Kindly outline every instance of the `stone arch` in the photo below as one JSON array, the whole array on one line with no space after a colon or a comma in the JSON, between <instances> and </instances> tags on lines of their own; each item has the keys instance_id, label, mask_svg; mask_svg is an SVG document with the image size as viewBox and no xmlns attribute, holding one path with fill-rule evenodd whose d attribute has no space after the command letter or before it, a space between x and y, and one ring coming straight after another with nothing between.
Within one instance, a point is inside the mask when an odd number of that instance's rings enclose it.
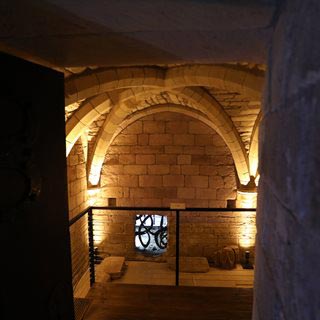
<instances>
[{"instance_id":1,"label":"stone arch","mask_svg":"<svg viewBox=\"0 0 320 320\"><path fill-rule=\"evenodd\" d=\"M90 125L96 120L103 114L107 112L111 108L112 104L107 93L103 93L90 99L88 99L81 104L81 105L68 120L66 123L66 156L68 156L71 150L75 143L82 134L87 130L89 130Z\"/></svg>"},{"instance_id":2,"label":"stone arch","mask_svg":"<svg viewBox=\"0 0 320 320\"><path fill-rule=\"evenodd\" d=\"M165 69L157 67L136 67L120 68L100 69L71 77L66 80L65 86L66 106L81 99L85 99L98 94L112 90L133 87L159 87L178 88L186 86L196 86L215 87L219 89L230 90L242 93L245 95L260 99L264 80L262 75L249 71L245 71L238 69L231 65L194 65L190 66L182 66Z\"/></svg>"},{"instance_id":3,"label":"stone arch","mask_svg":"<svg viewBox=\"0 0 320 320\"><path fill-rule=\"evenodd\" d=\"M223 90L238 92L253 98L260 99L264 81L264 77L251 71L246 71L238 69L231 65L189 65L185 66L174 67L167 70L165 80L166 86L177 88L188 86L195 86L212 87Z\"/></svg>"},{"instance_id":4,"label":"stone arch","mask_svg":"<svg viewBox=\"0 0 320 320\"><path fill-rule=\"evenodd\" d=\"M101 93L118 89L122 89L136 87L164 87L165 69L157 67L125 67L121 68L116 68L100 69L68 78L65 83L65 98L66 106L81 99L86 99L90 97Z\"/></svg>"},{"instance_id":5,"label":"stone arch","mask_svg":"<svg viewBox=\"0 0 320 320\"><path fill-rule=\"evenodd\" d=\"M260 112L255 122L252 132L250 144L249 155L248 154L249 162L250 176L257 177L258 173L258 153L259 151L258 146L259 126L262 117L261 112Z\"/></svg>"},{"instance_id":6,"label":"stone arch","mask_svg":"<svg viewBox=\"0 0 320 320\"><path fill-rule=\"evenodd\" d=\"M102 115L110 111L113 106L118 102L122 102L132 98L146 93L146 90L153 92L157 92L162 89L156 88L151 89L145 88L131 88L129 89L124 89L119 92L114 93L108 92L103 93L88 99L84 101L81 105L74 113L66 123L66 155L68 156L73 146L80 136L87 130L89 130L90 125L95 121Z\"/></svg>"},{"instance_id":7,"label":"stone arch","mask_svg":"<svg viewBox=\"0 0 320 320\"><path fill-rule=\"evenodd\" d=\"M151 115L162 112L173 112L182 114L193 118L198 120L202 122L215 131L216 126L207 118L205 114L193 108L188 107L181 105L177 105L168 103L161 105L154 105L147 108L138 110L128 117L122 121L122 122L118 127L114 134L113 140L125 129L136 121L146 116Z\"/></svg>"},{"instance_id":8,"label":"stone arch","mask_svg":"<svg viewBox=\"0 0 320 320\"><path fill-rule=\"evenodd\" d=\"M250 179L249 175L248 160L243 144L231 120L216 100L200 88L195 89L193 88L184 88L183 90L177 91L178 94L184 96L189 100L204 114L215 124L215 129L225 142L229 148L233 156L240 182L244 184L248 183ZM100 174L105 155L114 138L114 135L121 122L127 117L130 112L130 106L125 106L125 104L120 104L113 108L109 114L102 129L100 131L98 136L90 163L90 169L89 180L91 184L95 185L99 182Z\"/></svg>"}]
</instances>

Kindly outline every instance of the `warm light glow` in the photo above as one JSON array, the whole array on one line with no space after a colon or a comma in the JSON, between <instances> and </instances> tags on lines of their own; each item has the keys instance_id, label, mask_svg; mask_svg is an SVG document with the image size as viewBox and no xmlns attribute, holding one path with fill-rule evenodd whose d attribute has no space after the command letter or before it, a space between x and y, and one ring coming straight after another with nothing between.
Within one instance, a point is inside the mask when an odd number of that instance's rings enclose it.
<instances>
[{"instance_id":1,"label":"warm light glow","mask_svg":"<svg viewBox=\"0 0 320 320\"><path fill-rule=\"evenodd\" d=\"M253 192L241 191L238 190L237 192L237 196L236 205L238 208L256 208L257 200L257 192Z\"/></svg>"},{"instance_id":2,"label":"warm light glow","mask_svg":"<svg viewBox=\"0 0 320 320\"><path fill-rule=\"evenodd\" d=\"M95 234L93 237L95 247L96 246L97 246L102 242L103 238L104 237L100 234Z\"/></svg>"},{"instance_id":3,"label":"warm light glow","mask_svg":"<svg viewBox=\"0 0 320 320\"><path fill-rule=\"evenodd\" d=\"M240 247L246 248L253 247L255 244L256 227L256 223L255 219L256 213L254 212L241 212L241 225L240 230L239 243ZM237 197L236 204L237 208L256 208L257 200L257 192L253 191L241 191L237 190Z\"/></svg>"},{"instance_id":4,"label":"warm light glow","mask_svg":"<svg viewBox=\"0 0 320 320\"><path fill-rule=\"evenodd\" d=\"M72 149L73 145L71 142L67 141L66 142L66 156L67 158L69 154Z\"/></svg>"},{"instance_id":5,"label":"warm light glow","mask_svg":"<svg viewBox=\"0 0 320 320\"><path fill-rule=\"evenodd\" d=\"M255 212L242 212L241 215L241 225L240 230L239 243L240 247L245 248L249 248L254 246L255 244L256 227L255 220Z\"/></svg>"},{"instance_id":6,"label":"warm light glow","mask_svg":"<svg viewBox=\"0 0 320 320\"><path fill-rule=\"evenodd\" d=\"M258 186L260 178L260 177L259 173L255 179L255 184Z\"/></svg>"},{"instance_id":7,"label":"warm light glow","mask_svg":"<svg viewBox=\"0 0 320 320\"><path fill-rule=\"evenodd\" d=\"M99 199L99 196L101 192L101 189L99 188L95 188L93 189L89 189L87 190L88 194L88 202L89 206L93 206Z\"/></svg>"},{"instance_id":8,"label":"warm light glow","mask_svg":"<svg viewBox=\"0 0 320 320\"><path fill-rule=\"evenodd\" d=\"M88 179L91 185L94 186L98 185L100 177L100 169L95 167L93 167L91 173L90 171L89 179Z\"/></svg>"},{"instance_id":9,"label":"warm light glow","mask_svg":"<svg viewBox=\"0 0 320 320\"><path fill-rule=\"evenodd\" d=\"M105 240L106 234L107 233L109 232L108 228L108 224L105 223L105 216L101 216L98 214L94 215L93 233L94 235L93 239L94 241L94 246L98 246ZM99 211L95 211L96 213Z\"/></svg>"},{"instance_id":10,"label":"warm light glow","mask_svg":"<svg viewBox=\"0 0 320 320\"><path fill-rule=\"evenodd\" d=\"M250 160L250 173L252 176L256 176L258 168L258 156L256 155L251 155Z\"/></svg>"},{"instance_id":11,"label":"warm light glow","mask_svg":"<svg viewBox=\"0 0 320 320\"><path fill-rule=\"evenodd\" d=\"M88 154L88 131L90 130L85 130L81 136L81 140L82 144L84 157L86 162L87 162Z\"/></svg>"}]
</instances>

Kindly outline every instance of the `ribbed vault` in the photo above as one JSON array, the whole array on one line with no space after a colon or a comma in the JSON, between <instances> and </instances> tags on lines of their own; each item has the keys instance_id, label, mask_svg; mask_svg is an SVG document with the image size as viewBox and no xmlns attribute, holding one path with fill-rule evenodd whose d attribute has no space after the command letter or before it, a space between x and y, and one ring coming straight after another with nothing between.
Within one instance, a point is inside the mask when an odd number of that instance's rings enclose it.
<instances>
[{"instance_id":1,"label":"ribbed vault","mask_svg":"<svg viewBox=\"0 0 320 320\"><path fill-rule=\"evenodd\" d=\"M222 137L232 154L240 183L245 184L249 182L251 176L257 176L257 136L259 124L260 101L264 75L264 71L257 68L246 68L242 66L231 64L223 65L193 65L169 67L129 67L86 70L78 74L73 75L66 79L66 142L68 155L74 144L81 136L89 134L91 138L91 151L88 158L89 170L89 180L92 185L98 184L104 159L109 147L119 132L135 119L161 110L177 112L195 117L210 126Z\"/></svg>"}]
</instances>

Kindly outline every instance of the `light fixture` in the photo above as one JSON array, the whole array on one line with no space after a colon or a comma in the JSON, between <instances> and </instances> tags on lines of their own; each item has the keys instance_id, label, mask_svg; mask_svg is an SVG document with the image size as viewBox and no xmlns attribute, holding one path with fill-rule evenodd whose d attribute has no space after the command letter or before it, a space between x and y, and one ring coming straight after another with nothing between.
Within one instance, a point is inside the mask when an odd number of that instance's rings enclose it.
<instances>
[{"instance_id":1,"label":"light fixture","mask_svg":"<svg viewBox=\"0 0 320 320\"><path fill-rule=\"evenodd\" d=\"M242 264L243 269L252 269L254 268L251 262L250 261L250 252L251 251L247 250L245 252L244 258L245 258Z\"/></svg>"}]
</instances>

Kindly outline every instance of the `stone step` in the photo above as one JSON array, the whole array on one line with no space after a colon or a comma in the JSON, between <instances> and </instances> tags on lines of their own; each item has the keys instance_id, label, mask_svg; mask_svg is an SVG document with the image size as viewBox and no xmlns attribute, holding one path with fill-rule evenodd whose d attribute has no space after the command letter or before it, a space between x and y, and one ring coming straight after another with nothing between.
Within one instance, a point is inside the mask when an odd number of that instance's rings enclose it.
<instances>
[{"instance_id":1,"label":"stone step","mask_svg":"<svg viewBox=\"0 0 320 320\"><path fill-rule=\"evenodd\" d=\"M107 275L109 275L111 280L118 279L122 276L126 268L125 259L125 257L117 256L109 256L111 257L106 257L97 267L97 274L103 278L105 274L107 279Z\"/></svg>"}]
</instances>

